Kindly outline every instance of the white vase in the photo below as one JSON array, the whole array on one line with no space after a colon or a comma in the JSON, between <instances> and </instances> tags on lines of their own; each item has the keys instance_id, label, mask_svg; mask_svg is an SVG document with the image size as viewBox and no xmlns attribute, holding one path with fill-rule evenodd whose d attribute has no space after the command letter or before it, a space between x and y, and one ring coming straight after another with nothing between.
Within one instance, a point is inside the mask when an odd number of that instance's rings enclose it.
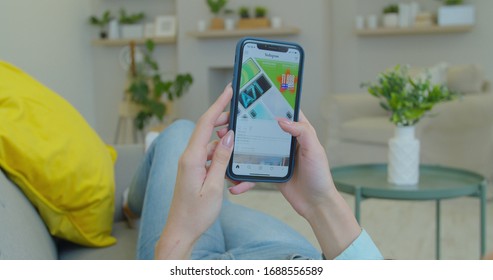
<instances>
[{"instance_id":1,"label":"white vase","mask_svg":"<svg viewBox=\"0 0 493 280\"><path fill-rule=\"evenodd\" d=\"M110 21L108 29L108 38L111 39L119 39L120 37L120 33L118 20L116 19L114 19Z\"/></svg>"},{"instance_id":2,"label":"white vase","mask_svg":"<svg viewBox=\"0 0 493 280\"><path fill-rule=\"evenodd\" d=\"M419 179L419 164L420 142L415 137L415 126L396 126L394 137L389 140L388 167L388 182L397 185L414 185L418 183Z\"/></svg>"},{"instance_id":3,"label":"white vase","mask_svg":"<svg viewBox=\"0 0 493 280\"><path fill-rule=\"evenodd\" d=\"M228 30L234 30L235 28L235 20L232 18L226 18L225 21L225 29Z\"/></svg>"},{"instance_id":4,"label":"white vase","mask_svg":"<svg viewBox=\"0 0 493 280\"><path fill-rule=\"evenodd\" d=\"M375 15L369 15L367 18L367 27L370 29L376 29L378 26L378 17Z\"/></svg>"},{"instance_id":5,"label":"white vase","mask_svg":"<svg viewBox=\"0 0 493 280\"><path fill-rule=\"evenodd\" d=\"M399 15L396 13L387 13L389 14L384 14L383 19L383 26L389 28L393 28L398 27L399 21Z\"/></svg>"}]
</instances>

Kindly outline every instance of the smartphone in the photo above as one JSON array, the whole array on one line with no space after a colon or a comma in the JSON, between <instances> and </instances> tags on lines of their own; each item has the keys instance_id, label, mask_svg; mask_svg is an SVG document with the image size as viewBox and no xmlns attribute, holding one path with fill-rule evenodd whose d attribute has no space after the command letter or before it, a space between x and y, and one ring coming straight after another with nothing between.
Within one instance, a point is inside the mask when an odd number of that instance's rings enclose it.
<instances>
[{"instance_id":1,"label":"smartphone","mask_svg":"<svg viewBox=\"0 0 493 280\"><path fill-rule=\"evenodd\" d=\"M295 161L296 139L281 129L278 123L278 118L285 118L294 121L298 120L300 102L304 54L302 47L295 43L275 41L256 38L244 38L238 42L236 49L233 82L233 97L231 103L229 128L235 132L235 143L233 153L226 173L229 178L236 181L267 182L284 182L289 180L292 175Z\"/></svg>"}]
</instances>

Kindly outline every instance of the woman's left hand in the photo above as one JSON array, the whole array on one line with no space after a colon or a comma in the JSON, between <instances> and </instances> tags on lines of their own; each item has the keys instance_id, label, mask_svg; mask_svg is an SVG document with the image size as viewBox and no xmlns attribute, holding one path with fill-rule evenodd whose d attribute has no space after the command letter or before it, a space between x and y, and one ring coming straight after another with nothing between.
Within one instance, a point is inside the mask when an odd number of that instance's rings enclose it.
<instances>
[{"instance_id":1,"label":"woman's left hand","mask_svg":"<svg viewBox=\"0 0 493 280\"><path fill-rule=\"evenodd\" d=\"M223 111L231 99L233 90L229 84L221 95L199 120L187 146L179 161L175 190L167 222L156 248L156 258L165 259L183 259L189 257L193 246L196 241L214 222L218 216L222 205L225 173L233 150L234 136L233 130L228 132L218 141L209 142L215 128L226 125L229 120L229 114ZM246 186L252 183L240 183ZM206 164L210 160L210 165Z\"/></svg>"}]
</instances>

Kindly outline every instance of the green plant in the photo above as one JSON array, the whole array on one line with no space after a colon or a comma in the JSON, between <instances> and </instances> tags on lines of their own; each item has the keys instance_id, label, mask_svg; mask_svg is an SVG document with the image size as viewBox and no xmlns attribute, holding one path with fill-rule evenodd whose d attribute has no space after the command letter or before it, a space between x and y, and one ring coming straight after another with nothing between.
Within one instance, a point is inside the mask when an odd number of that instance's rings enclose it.
<instances>
[{"instance_id":1,"label":"green plant","mask_svg":"<svg viewBox=\"0 0 493 280\"><path fill-rule=\"evenodd\" d=\"M111 12L108 10L104 12L100 18L99 18L96 16L91 16L89 19L89 23L92 25L98 26L100 29L100 34L102 38L105 38L106 36L106 31L105 29L107 25L112 19Z\"/></svg>"},{"instance_id":2,"label":"green plant","mask_svg":"<svg viewBox=\"0 0 493 280\"><path fill-rule=\"evenodd\" d=\"M145 18L145 15L142 11L141 13L127 14L126 10L124 9L120 9L119 23L124 24L135 24L139 22Z\"/></svg>"},{"instance_id":3,"label":"green plant","mask_svg":"<svg viewBox=\"0 0 493 280\"><path fill-rule=\"evenodd\" d=\"M255 17L258 18L262 18L266 16L267 14L267 8L259 6L258 6L256 7L255 8Z\"/></svg>"},{"instance_id":4,"label":"green plant","mask_svg":"<svg viewBox=\"0 0 493 280\"><path fill-rule=\"evenodd\" d=\"M398 65L391 70L381 73L376 84L367 83L363 83L361 87L367 87L370 94L380 99L380 103L381 107L390 112L390 121L399 126L411 126L415 124L429 111L438 103L452 100L458 96L458 94L450 91L443 85L432 85L430 75L423 79L412 79L408 74L408 67L401 67Z\"/></svg>"},{"instance_id":5,"label":"green plant","mask_svg":"<svg viewBox=\"0 0 493 280\"><path fill-rule=\"evenodd\" d=\"M462 0L441 0L443 1L445 5L459 5L463 4L464 1Z\"/></svg>"},{"instance_id":6,"label":"green plant","mask_svg":"<svg viewBox=\"0 0 493 280\"><path fill-rule=\"evenodd\" d=\"M217 16L226 5L228 1L226 0L207 0L207 3L210 9L211 13L212 13Z\"/></svg>"},{"instance_id":7,"label":"green plant","mask_svg":"<svg viewBox=\"0 0 493 280\"><path fill-rule=\"evenodd\" d=\"M235 13L235 11L231 9L225 9L224 11L224 15L228 16L236 14Z\"/></svg>"},{"instance_id":8,"label":"green plant","mask_svg":"<svg viewBox=\"0 0 493 280\"><path fill-rule=\"evenodd\" d=\"M163 81L159 72L159 68L158 64L154 59L152 55L154 50L155 44L151 39L146 40L146 50L144 53L144 61L138 68L135 75L132 78L131 83L127 91L130 95L130 100L141 107L135 118L134 124L141 131L154 115L161 121L166 113L166 104L162 101L163 94L170 102L182 96L188 89L193 82L193 78L189 73L177 75L173 81Z\"/></svg>"},{"instance_id":9,"label":"green plant","mask_svg":"<svg viewBox=\"0 0 493 280\"><path fill-rule=\"evenodd\" d=\"M399 9L398 5L394 4L390 4L390 5L385 6L383 10L384 15L385 14L392 13L398 13L399 11Z\"/></svg>"},{"instance_id":10,"label":"green plant","mask_svg":"<svg viewBox=\"0 0 493 280\"><path fill-rule=\"evenodd\" d=\"M248 7L247 7L244 6L239 8L238 13L240 17L241 18L245 19L250 18L250 11Z\"/></svg>"}]
</instances>

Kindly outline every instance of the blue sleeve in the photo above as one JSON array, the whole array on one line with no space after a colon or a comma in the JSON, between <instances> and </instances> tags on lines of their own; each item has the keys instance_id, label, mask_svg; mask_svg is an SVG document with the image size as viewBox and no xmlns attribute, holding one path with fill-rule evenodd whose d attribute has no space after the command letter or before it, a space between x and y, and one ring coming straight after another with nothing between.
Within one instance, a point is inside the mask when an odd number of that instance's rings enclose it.
<instances>
[{"instance_id":1,"label":"blue sleeve","mask_svg":"<svg viewBox=\"0 0 493 280\"><path fill-rule=\"evenodd\" d=\"M335 258L337 260L382 260L383 257L379 250L371 238L363 228L362 231L358 237L352 242L349 247L345 249L342 253Z\"/></svg>"}]
</instances>

